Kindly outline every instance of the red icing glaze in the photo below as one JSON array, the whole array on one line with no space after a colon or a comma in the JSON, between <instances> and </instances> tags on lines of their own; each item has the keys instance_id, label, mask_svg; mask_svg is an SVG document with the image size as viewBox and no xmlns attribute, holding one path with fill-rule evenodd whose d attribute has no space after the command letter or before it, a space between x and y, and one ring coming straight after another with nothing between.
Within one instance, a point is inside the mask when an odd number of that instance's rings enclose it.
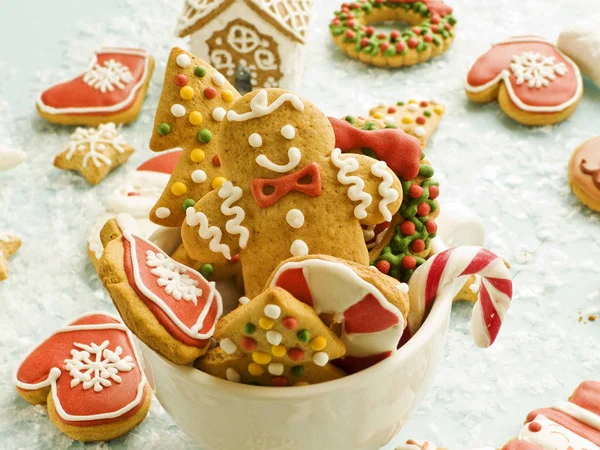
<instances>
[{"instance_id":1,"label":"red icing glaze","mask_svg":"<svg viewBox=\"0 0 600 450\"><path fill-rule=\"evenodd\" d=\"M505 69L509 74L509 82L517 98L521 100L526 106L547 107L556 107L576 97L580 76L574 65L568 60L550 43L536 40L530 37L524 37L522 41L501 43L494 46L477 60L468 73L467 81L470 86L477 87L487 84L501 74ZM553 56L556 63L564 63L569 71L563 76L556 75L556 80L549 80L549 85L541 88L529 87L526 81L519 85L516 84L516 77L510 69L510 65L514 56L519 56L525 52L535 52L547 56Z\"/></svg>"},{"instance_id":2,"label":"red icing glaze","mask_svg":"<svg viewBox=\"0 0 600 450\"><path fill-rule=\"evenodd\" d=\"M502 449L503 450L544 450L542 447L537 444L531 443L527 441L523 441L519 440L520 441L512 441L505 445Z\"/></svg>"},{"instance_id":3,"label":"red icing glaze","mask_svg":"<svg viewBox=\"0 0 600 450\"><path fill-rule=\"evenodd\" d=\"M144 295L136 283L133 273L132 256L137 259L140 270L140 274L143 285L162 300L166 305L184 325L190 328L196 323L206 304L212 288L204 278L196 272L189 269L187 273L190 277L198 282L198 288L202 289L202 296L198 297L197 305L183 299L177 301L170 295L166 294L164 288L157 284L157 276L151 273L151 267L146 266L146 250L159 251L146 241L134 235L136 247L135 255L131 255L131 243L124 237L122 238L124 249L124 264L129 284L165 329L177 340L187 345L197 347L204 347L209 344L209 339L196 339L189 336L180 329L160 306L152 300ZM218 310L218 304L217 299L213 297L213 301L199 333L208 333L217 320Z\"/></svg>"},{"instance_id":4,"label":"red icing glaze","mask_svg":"<svg viewBox=\"0 0 600 450\"><path fill-rule=\"evenodd\" d=\"M527 421L529 422L534 420L540 414L568 429L578 435L594 443L595 445L600 446L600 431L587 425L568 415L556 410L548 408L544 408L531 412L527 417Z\"/></svg>"},{"instance_id":5,"label":"red icing glaze","mask_svg":"<svg viewBox=\"0 0 600 450\"><path fill-rule=\"evenodd\" d=\"M170 152L164 153L148 160L140 165L136 170L141 171L150 171L163 173L168 174L172 174L179 160L182 153L182 149Z\"/></svg>"},{"instance_id":6,"label":"red icing glaze","mask_svg":"<svg viewBox=\"0 0 600 450\"><path fill-rule=\"evenodd\" d=\"M103 324L119 325L122 329L74 330L64 329L52 335L29 354L19 367L16 376L20 383L36 384L47 380L51 369L58 368L61 372L56 382L55 391L61 406L67 414L75 416L86 416L104 414L117 411L136 401L139 387L143 380L143 376L131 342L122 322L103 314L89 314L72 322L68 326ZM121 383L111 381L111 385L96 393L93 387L85 390L82 383L71 388L70 384L73 378L66 369L64 361L72 358L71 350L83 350L74 346L74 343L88 345L92 343L99 345L108 340L108 350L115 351L118 346L122 348L121 360L130 355L135 365L131 371L120 371ZM135 415L145 400L147 393L145 386L141 399L131 410L115 418L80 421L65 420L59 415L60 421L75 426L90 426L111 423Z\"/></svg>"},{"instance_id":7,"label":"red icing glaze","mask_svg":"<svg viewBox=\"0 0 600 450\"><path fill-rule=\"evenodd\" d=\"M278 278L275 285L284 289L294 296L297 299L310 306L313 306L312 294L303 273L303 268L295 268L293 269L289 269L281 273Z\"/></svg>"},{"instance_id":8,"label":"red icing glaze","mask_svg":"<svg viewBox=\"0 0 600 450\"><path fill-rule=\"evenodd\" d=\"M110 111L102 110L94 112L69 112L68 115L84 115L88 116L111 115L127 110L132 106L139 94L132 95L136 87L144 77L148 75L149 55L142 50L132 49L122 49L144 52L144 55L138 55L122 53L117 49L99 50L96 54L96 63L103 67L105 62L113 60L127 67L131 73L133 80L125 84L123 89L116 87L111 91L102 92L83 81L84 74L73 79L53 86L41 93L40 98L42 105L56 109L55 113L60 114L62 109L69 108L95 108L104 109L125 101L132 96L120 109Z\"/></svg>"},{"instance_id":9,"label":"red icing glaze","mask_svg":"<svg viewBox=\"0 0 600 450\"><path fill-rule=\"evenodd\" d=\"M600 382L594 381L586 381L581 383L572 396L570 400L573 403L594 413L595 414L600 415Z\"/></svg>"},{"instance_id":10,"label":"red icing glaze","mask_svg":"<svg viewBox=\"0 0 600 450\"><path fill-rule=\"evenodd\" d=\"M384 161L397 175L405 180L410 180L416 177L419 171L422 151L420 141L415 137L410 135L399 129L386 129L365 131L356 128L345 120L330 117L336 140L336 147L343 151L364 147L371 148L380 160Z\"/></svg>"},{"instance_id":11,"label":"red icing glaze","mask_svg":"<svg viewBox=\"0 0 600 450\"><path fill-rule=\"evenodd\" d=\"M378 300L370 293L364 299L348 308L344 312L344 326L346 333L369 333L383 331L399 323L397 315L382 306Z\"/></svg>"},{"instance_id":12,"label":"red icing glaze","mask_svg":"<svg viewBox=\"0 0 600 450\"><path fill-rule=\"evenodd\" d=\"M251 181L251 192L257 204L260 208L265 208L274 204L280 199L292 191L296 191L316 198L322 194L322 187L320 169L316 162L310 162L307 166L291 174L272 179L258 178ZM266 187L270 187L274 188L273 192L269 194L265 194L262 190ZM301 184L300 181L306 177L310 177L312 181L308 184Z\"/></svg>"},{"instance_id":13,"label":"red icing glaze","mask_svg":"<svg viewBox=\"0 0 600 450\"><path fill-rule=\"evenodd\" d=\"M378 363L391 355L391 352L385 352L380 354L364 357L360 357L346 356L340 359L332 360L331 363L337 367L338 367L348 374L352 374L358 372L374 365Z\"/></svg>"}]
</instances>

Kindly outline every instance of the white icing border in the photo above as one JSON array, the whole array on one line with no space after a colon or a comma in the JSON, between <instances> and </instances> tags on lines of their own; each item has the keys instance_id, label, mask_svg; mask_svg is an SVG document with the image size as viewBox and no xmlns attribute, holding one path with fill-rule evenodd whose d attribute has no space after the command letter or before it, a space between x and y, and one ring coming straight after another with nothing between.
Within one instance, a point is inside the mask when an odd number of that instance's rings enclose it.
<instances>
[{"instance_id":1,"label":"white icing border","mask_svg":"<svg viewBox=\"0 0 600 450\"><path fill-rule=\"evenodd\" d=\"M101 315L117 321L119 323L88 324L68 325L53 332L38 345L28 352L26 356L19 364L14 374L13 381L16 386L21 389L30 391L37 390L50 386L53 400L55 404L55 408L60 417L66 421L88 421L110 419L118 418L131 410L141 403L145 389L146 383L146 378L142 368L135 344L131 332L123 323L120 318L104 312L89 312L74 319L70 322L74 322L95 315ZM68 414L63 408L57 395L57 386L56 382L63 372L59 367L54 367L50 370L46 379L38 383L31 384L23 382L18 379L18 372L25 360L41 345L53 336L60 333L76 331L112 329L125 331L130 342L138 369L141 373L141 377L136 396L134 400L127 405L117 411L109 413L81 416L76 416Z\"/></svg>"},{"instance_id":2,"label":"white icing border","mask_svg":"<svg viewBox=\"0 0 600 450\"><path fill-rule=\"evenodd\" d=\"M501 81L505 84L507 91L512 102L523 111L532 112L559 112L564 110L576 103L580 97L583 91L583 80L578 66L566 55L550 42L542 38L532 36L530 37L525 36L511 38L507 40L493 44L492 47L505 44L523 42L523 43L534 42L541 42L549 45L569 63L575 74L577 79L577 87L575 95L569 100L561 105L553 106L531 106L524 103L516 95L510 82L510 78L511 72L507 69L502 70L494 79L480 86L474 86L465 81L465 88L468 92L477 93L484 91L495 85Z\"/></svg>"},{"instance_id":3,"label":"white icing border","mask_svg":"<svg viewBox=\"0 0 600 450\"><path fill-rule=\"evenodd\" d=\"M93 59L89 66L92 67L97 63L97 55L108 53L119 53L129 55L141 56L145 58L144 71L140 80L134 87L127 98L118 104L102 107L73 107L57 108L46 105L42 100L43 93L50 88L46 89L40 93L36 102L40 110L45 113L54 115L59 114L93 113L100 112L116 112L122 109L129 103L135 99L141 87L145 84L149 69L150 63L150 55L146 50L140 49L114 48L102 48L96 52ZM72 80L67 80L67 82Z\"/></svg>"}]
</instances>

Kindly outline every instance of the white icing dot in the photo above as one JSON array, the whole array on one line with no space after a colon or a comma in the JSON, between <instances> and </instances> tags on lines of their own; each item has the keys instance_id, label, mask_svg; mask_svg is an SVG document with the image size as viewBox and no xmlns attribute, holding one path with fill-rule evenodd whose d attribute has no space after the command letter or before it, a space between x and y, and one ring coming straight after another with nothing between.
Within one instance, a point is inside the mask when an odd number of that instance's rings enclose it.
<instances>
[{"instance_id":1,"label":"white icing dot","mask_svg":"<svg viewBox=\"0 0 600 450\"><path fill-rule=\"evenodd\" d=\"M257 133L252 133L249 137L248 141L251 146L255 148L261 147L263 142L262 139L261 135Z\"/></svg>"},{"instance_id":2,"label":"white icing dot","mask_svg":"<svg viewBox=\"0 0 600 450\"><path fill-rule=\"evenodd\" d=\"M206 173L202 170L198 169L192 172L191 177L193 182L196 183L202 183L206 181L207 177Z\"/></svg>"},{"instance_id":3,"label":"white icing dot","mask_svg":"<svg viewBox=\"0 0 600 450\"><path fill-rule=\"evenodd\" d=\"M426 132L425 128L421 126L417 126L414 131L414 132L416 136L421 137L425 135L426 133Z\"/></svg>"},{"instance_id":4,"label":"white icing dot","mask_svg":"<svg viewBox=\"0 0 600 450\"><path fill-rule=\"evenodd\" d=\"M283 127L282 126L281 132L282 136L287 139L290 140L294 139L294 138L296 134L296 129L291 125L288 124Z\"/></svg>"},{"instance_id":5,"label":"white icing dot","mask_svg":"<svg viewBox=\"0 0 600 450\"><path fill-rule=\"evenodd\" d=\"M184 106L180 104L173 104L171 108L171 112L173 116L178 117L182 117L186 114L186 110Z\"/></svg>"},{"instance_id":6,"label":"white icing dot","mask_svg":"<svg viewBox=\"0 0 600 450\"><path fill-rule=\"evenodd\" d=\"M228 381L239 383L241 381L241 377L239 373L234 369L232 368L227 368L226 373L226 377Z\"/></svg>"},{"instance_id":7,"label":"white icing dot","mask_svg":"<svg viewBox=\"0 0 600 450\"><path fill-rule=\"evenodd\" d=\"M406 294L409 292L409 285L406 283L401 283L396 286L396 287L401 293ZM370 267L374 267L376 266L372 266Z\"/></svg>"},{"instance_id":8,"label":"white icing dot","mask_svg":"<svg viewBox=\"0 0 600 450\"><path fill-rule=\"evenodd\" d=\"M218 72L214 74L212 78L214 84L219 87L223 86L226 80L224 76Z\"/></svg>"},{"instance_id":9,"label":"white icing dot","mask_svg":"<svg viewBox=\"0 0 600 450\"><path fill-rule=\"evenodd\" d=\"M168 208L164 207L159 207L155 212L156 217L162 219L166 218L170 216L171 212Z\"/></svg>"},{"instance_id":10,"label":"white icing dot","mask_svg":"<svg viewBox=\"0 0 600 450\"><path fill-rule=\"evenodd\" d=\"M327 353L323 352L318 352L313 355L313 361L316 365L320 366L324 366L328 363L329 359L329 357Z\"/></svg>"},{"instance_id":11,"label":"white icing dot","mask_svg":"<svg viewBox=\"0 0 600 450\"><path fill-rule=\"evenodd\" d=\"M186 54L181 53L183 54L178 55L176 59L176 61L177 65L183 68L184 68L188 67L191 63L191 61L190 57Z\"/></svg>"},{"instance_id":12,"label":"white icing dot","mask_svg":"<svg viewBox=\"0 0 600 450\"><path fill-rule=\"evenodd\" d=\"M413 112L418 111L419 107L418 104L414 103L412 103L408 105L407 110Z\"/></svg>"},{"instance_id":13,"label":"white icing dot","mask_svg":"<svg viewBox=\"0 0 600 450\"><path fill-rule=\"evenodd\" d=\"M243 296L239 298L239 303L242 305L244 305L250 302L250 299L247 297Z\"/></svg>"},{"instance_id":14,"label":"white icing dot","mask_svg":"<svg viewBox=\"0 0 600 450\"><path fill-rule=\"evenodd\" d=\"M303 226L304 222L305 219L303 214L300 210L296 209L291 209L287 214L286 216L286 220L289 225L293 228L297 229Z\"/></svg>"},{"instance_id":15,"label":"white icing dot","mask_svg":"<svg viewBox=\"0 0 600 450\"><path fill-rule=\"evenodd\" d=\"M479 292L480 288L480 284L478 283L474 283L470 285L469 288L473 294L477 294Z\"/></svg>"},{"instance_id":16,"label":"white icing dot","mask_svg":"<svg viewBox=\"0 0 600 450\"><path fill-rule=\"evenodd\" d=\"M220 341L220 346L226 353L231 355L232 354L236 352L237 348L236 344L229 338L225 338Z\"/></svg>"},{"instance_id":17,"label":"white icing dot","mask_svg":"<svg viewBox=\"0 0 600 450\"><path fill-rule=\"evenodd\" d=\"M283 374L284 368L283 364L281 363L273 362L268 365L268 370L271 375L278 376L282 374Z\"/></svg>"},{"instance_id":18,"label":"white icing dot","mask_svg":"<svg viewBox=\"0 0 600 450\"><path fill-rule=\"evenodd\" d=\"M278 305L272 304L267 304L264 309L264 314L269 318L274 319L278 319L281 313L281 309Z\"/></svg>"},{"instance_id":19,"label":"white icing dot","mask_svg":"<svg viewBox=\"0 0 600 450\"><path fill-rule=\"evenodd\" d=\"M212 112L212 116L215 121L222 121L226 115L226 111L225 109L221 107L216 107Z\"/></svg>"},{"instance_id":20,"label":"white icing dot","mask_svg":"<svg viewBox=\"0 0 600 450\"><path fill-rule=\"evenodd\" d=\"M294 256L303 256L307 255L309 250L307 245L303 240L297 239L291 245L290 249L290 253Z\"/></svg>"},{"instance_id":21,"label":"white icing dot","mask_svg":"<svg viewBox=\"0 0 600 450\"><path fill-rule=\"evenodd\" d=\"M278 331L268 330L266 334L267 341L272 345L279 345L282 341L282 337L281 333L277 332Z\"/></svg>"}]
</instances>

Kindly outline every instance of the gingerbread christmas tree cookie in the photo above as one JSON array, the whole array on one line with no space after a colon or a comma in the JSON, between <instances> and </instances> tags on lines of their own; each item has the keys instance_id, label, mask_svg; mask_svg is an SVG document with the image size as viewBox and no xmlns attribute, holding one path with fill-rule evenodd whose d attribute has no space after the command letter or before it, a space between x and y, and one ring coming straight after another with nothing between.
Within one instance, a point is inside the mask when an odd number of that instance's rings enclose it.
<instances>
[{"instance_id":1,"label":"gingerbread christmas tree cookie","mask_svg":"<svg viewBox=\"0 0 600 450\"><path fill-rule=\"evenodd\" d=\"M20 248L21 244L21 239L15 235L8 233L0 233L0 281L5 280L8 276L8 259Z\"/></svg>"},{"instance_id":2,"label":"gingerbread christmas tree cookie","mask_svg":"<svg viewBox=\"0 0 600 450\"><path fill-rule=\"evenodd\" d=\"M80 173L88 183L95 185L102 181L113 169L125 163L134 151L134 148L127 144L123 136L114 123L100 124L97 128L77 128L72 135L68 149L56 156L54 166L60 169L76 171Z\"/></svg>"},{"instance_id":3,"label":"gingerbread christmas tree cookie","mask_svg":"<svg viewBox=\"0 0 600 450\"><path fill-rule=\"evenodd\" d=\"M180 226L185 218L185 210L194 204L210 191L221 187L224 181L220 160L216 150L217 145L216 140L227 111L240 96L233 86L214 68L190 53L175 47L171 52L167 65L161 98L156 113L153 134L150 143L150 148L155 151L162 151L176 147L183 149L183 153L161 197L150 213L150 219L158 225L167 226Z\"/></svg>"}]
</instances>

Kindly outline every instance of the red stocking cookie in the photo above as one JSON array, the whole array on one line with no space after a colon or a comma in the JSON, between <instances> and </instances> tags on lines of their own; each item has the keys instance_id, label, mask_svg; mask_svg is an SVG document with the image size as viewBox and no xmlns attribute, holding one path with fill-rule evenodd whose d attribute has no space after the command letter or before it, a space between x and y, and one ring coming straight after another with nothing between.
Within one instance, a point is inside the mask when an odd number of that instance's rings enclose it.
<instances>
[{"instance_id":1,"label":"red stocking cookie","mask_svg":"<svg viewBox=\"0 0 600 450\"><path fill-rule=\"evenodd\" d=\"M150 406L151 390L142 371L129 331L117 318L101 313L90 313L79 318L54 333L28 355L18 368L15 378L16 389L24 399L33 404L48 404L49 417L57 427L71 438L82 441L110 440L127 433L144 419Z\"/></svg>"},{"instance_id":2,"label":"red stocking cookie","mask_svg":"<svg viewBox=\"0 0 600 450\"><path fill-rule=\"evenodd\" d=\"M578 66L552 44L538 37L525 36L513 38L495 45L475 62L468 74L465 89L468 96L473 102L484 103L497 99L502 110L511 118L525 125L545 125L557 123L567 118L575 110L583 91L583 83Z\"/></svg>"}]
</instances>

